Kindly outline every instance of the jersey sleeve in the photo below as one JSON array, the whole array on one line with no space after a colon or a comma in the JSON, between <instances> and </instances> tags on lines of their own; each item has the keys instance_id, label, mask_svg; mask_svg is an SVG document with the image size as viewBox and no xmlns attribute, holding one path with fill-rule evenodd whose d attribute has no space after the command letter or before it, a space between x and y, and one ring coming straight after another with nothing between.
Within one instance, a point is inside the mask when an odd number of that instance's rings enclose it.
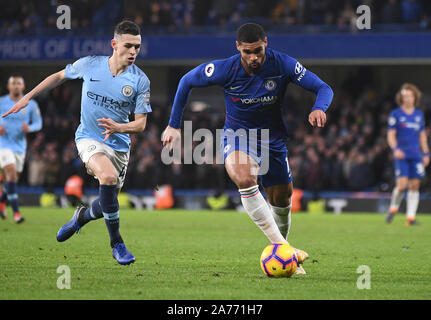
<instances>
[{"instance_id":1,"label":"jersey sleeve","mask_svg":"<svg viewBox=\"0 0 431 320\"><path fill-rule=\"evenodd\" d=\"M136 103L134 113L136 114L138 113L143 114L152 112L152 111L150 103L150 83L149 79L145 76L142 76L139 81L138 84L138 89L136 99Z\"/></svg>"},{"instance_id":2,"label":"jersey sleeve","mask_svg":"<svg viewBox=\"0 0 431 320\"><path fill-rule=\"evenodd\" d=\"M397 120L396 116L395 116L394 112L391 112L388 118L388 129L396 130Z\"/></svg>"},{"instance_id":3,"label":"jersey sleeve","mask_svg":"<svg viewBox=\"0 0 431 320\"><path fill-rule=\"evenodd\" d=\"M88 70L89 63L90 59L91 58L87 56L79 59L72 64L68 64L65 69L65 77L68 79L82 79L86 70Z\"/></svg>"},{"instance_id":4,"label":"jersey sleeve","mask_svg":"<svg viewBox=\"0 0 431 320\"><path fill-rule=\"evenodd\" d=\"M325 112L329 107L332 101L333 97L333 91L330 86L320 79L317 75L312 72L308 70L299 62L295 59L287 55L282 55L281 59L284 66L284 70L287 76L290 81L303 88L316 94L316 99L312 110L321 110Z\"/></svg>"},{"instance_id":5,"label":"jersey sleeve","mask_svg":"<svg viewBox=\"0 0 431 320\"><path fill-rule=\"evenodd\" d=\"M29 117L29 128L30 132L33 132L38 131L42 129L42 119L41 115L40 110L36 101L32 100L32 105L29 111L30 112Z\"/></svg>"},{"instance_id":6,"label":"jersey sleeve","mask_svg":"<svg viewBox=\"0 0 431 320\"><path fill-rule=\"evenodd\" d=\"M226 81L230 69L224 60L217 60L207 63L201 64L184 75L181 79L178 86L170 116L169 126L176 128L180 128L183 114L188 98L193 88L198 87L204 87L214 85L218 85L223 86Z\"/></svg>"}]
</instances>

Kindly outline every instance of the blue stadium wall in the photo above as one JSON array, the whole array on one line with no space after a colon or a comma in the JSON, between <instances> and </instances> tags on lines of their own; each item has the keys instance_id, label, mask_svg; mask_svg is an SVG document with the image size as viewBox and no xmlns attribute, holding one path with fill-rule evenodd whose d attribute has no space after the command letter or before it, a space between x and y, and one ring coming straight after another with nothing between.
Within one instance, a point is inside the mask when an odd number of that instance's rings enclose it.
<instances>
[{"instance_id":1,"label":"blue stadium wall","mask_svg":"<svg viewBox=\"0 0 431 320\"><path fill-rule=\"evenodd\" d=\"M322 60L327 63L349 61L353 63L366 63L367 61L381 63L396 61L403 63L431 63L431 33L423 33L378 33L291 35L268 35L269 46L277 50L283 51L296 58L315 60ZM20 61L25 63L40 61L70 61L86 55L110 55L112 51L110 44L110 37L17 37L0 39L0 62ZM142 49L139 58L145 61L161 62L166 61L176 61L205 60L223 58L236 53L235 38L230 36L189 35L191 36L144 36Z\"/></svg>"}]
</instances>

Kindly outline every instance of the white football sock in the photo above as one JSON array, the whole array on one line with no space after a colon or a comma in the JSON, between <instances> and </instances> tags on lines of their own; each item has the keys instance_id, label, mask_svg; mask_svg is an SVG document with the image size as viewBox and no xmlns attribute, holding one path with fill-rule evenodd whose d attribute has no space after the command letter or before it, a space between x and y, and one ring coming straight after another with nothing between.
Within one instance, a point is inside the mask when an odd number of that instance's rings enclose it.
<instances>
[{"instance_id":1,"label":"white football sock","mask_svg":"<svg viewBox=\"0 0 431 320\"><path fill-rule=\"evenodd\" d=\"M400 205L404 197L404 192L399 192L397 187L396 186L393 190L391 198L390 206L390 210L391 209L398 211Z\"/></svg>"},{"instance_id":2,"label":"white football sock","mask_svg":"<svg viewBox=\"0 0 431 320\"><path fill-rule=\"evenodd\" d=\"M414 220L416 216L416 212L418 207L420 196L419 191L413 191L409 190L407 194L407 219L412 220Z\"/></svg>"},{"instance_id":3,"label":"white football sock","mask_svg":"<svg viewBox=\"0 0 431 320\"><path fill-rule=\"evenodd\" d=\"M283 237L287 240L290 229L291 221L291 204L287 207L278 207L270 205L274 219Z\"/></svg>"},{"instance_id":4,"label":"white football sock","mask_svg":"<svg viewBox=\"0 0 431 320\"><path fill-rule=\"evenodd\" d=\"M250 217L256 224L264 233L272 243L277 242L288 242L283 237L278 228L274 220L271 210L259 190L258 185L252 187L243 189L239 189L241 196L241 200L244 207Z\"/></svg>"}]
</instances>

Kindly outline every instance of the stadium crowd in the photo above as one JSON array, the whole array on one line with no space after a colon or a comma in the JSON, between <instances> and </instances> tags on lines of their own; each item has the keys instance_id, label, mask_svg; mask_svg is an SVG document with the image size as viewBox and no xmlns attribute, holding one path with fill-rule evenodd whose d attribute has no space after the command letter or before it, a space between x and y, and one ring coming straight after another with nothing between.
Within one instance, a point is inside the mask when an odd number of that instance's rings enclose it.
<instances>
[{"instance_id":1,"label":"stadium crowd","mask_svg":"<svg viewBox=\"0 0 431 320\"><path fill-rule=\"evenodd\" d=\"M387 119L391 110L396 107L394 100L394 92L381 93L370 87L356 75L352 75L351 79L345 81L343 87L334 89L337 93L328 112L328 123L324 129L312 128L306 120L314 98L309 96L287 94L285 100L286 107L285 118L290 138L287 143L295 187L308 190L348 190L355 191L364 190L387 191L393 186L394 180L392 154L386 142ZM43 117L44 125L42 131L30 135L25 169L20 180L20 185L41 186L47 188L63 187L67 178L74 174L81 175L85 182L84 187L97 187L97 182L85 173L85 169L80 160L73 142L75 129L79 123L80 89L79 83L71 82L56 88L47 95L37 98ZM212 164L198 165L192 164L164 165L161 160L161 134L168 121L171 105L163 105L152 102L153 111L149 116L147 128L141 135L132 135L131 154L124 189L154 189L157 185L170 184L177 189L211 189L215 190L236 189L227 175L223 165ZM224 110L213 106L204 111L196 112L189 106L185 111L184 120L193 120L193 130L200 128L209 128L215 133L216 128L222 128L224 121ZM430 119L431 103L425 94L421 106L427 119ZM431 181L426 177L422 187L427 189L431 187ZM427 123L427 134L431 135L431 123Z\"/></svg>"},{"instance_id":2,"label":"stadium crowd","mask_svg":"<svg viewBox=\"0 0 431 320\"><path fill-rule=\"evenodd\" d=\"M141 26L143 34L160 33L198 32L201 27L206 33L210 27L212 32L231 32L246 20L252 18L263 25L268 32L289 32L325 30L325 26L331 31L354 31L356 20L356 8L362 4L370 5L373 25L384 24L418 25L421 31L431 28L431 2L426 0L387 0L383 1L359 0L210 0L203 1L191 0L72 0L44 0L40 1L24 0L15 0L2 7L0 14L0 36L16 35L45 34L56 31L56 21L59 15L56 11L57 6L64 4L71 7L71 27L75 34L80 31L84 33L111 33L111 26L124 16L131 19ZM304 25L317 26L317 28L303 28Z\"/></svg>"}]
</instances>

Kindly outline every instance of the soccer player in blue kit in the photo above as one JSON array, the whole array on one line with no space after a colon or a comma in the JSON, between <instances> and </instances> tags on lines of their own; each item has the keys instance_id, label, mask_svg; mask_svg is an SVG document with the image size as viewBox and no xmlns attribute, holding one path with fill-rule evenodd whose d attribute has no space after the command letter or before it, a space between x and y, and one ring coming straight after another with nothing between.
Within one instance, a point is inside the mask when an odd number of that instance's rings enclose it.
<instances>
[{"instance_id":1,"label":"soccer player in blue kit","mask_svg":"<svg viewBox=\"0 0 431 320\"><path fill-rule=\"evenodd\" d=\"M268 41L261 26L254 23L246 23L237 30L236 48L240 53L226 59L201 64L183 76L179 84L172 109L169 123L162 136L163 145L172 150L176 142L181 139L181 119L189 94L193 88L218 85L224 88L226 115L222 145L225 167L229 176L239 189L242 203L249 216L272 242L287 242L291 218L291 198L293 189L291 172L289 168L285 141L287 137L286 128L282 115L281 104L288 83L292 82L316 94L317 98L308 119L312 126L324 127L326 120L326 111L330 105L333 97L333 92L330 87L292 57L267 47ZM269 129L269 162L267 174L261 175L261 181L269 202L269 206L259 191L258 176L259 166L263 166L258 157L259 145L254 149L249 145L245 147L239 143L230 143L232 132L243 128L247 133L252 129ZM299 264L309 257L307 252L296 249ZM305 273L301 265L297 273ZM263 143L258 139L262 153Z\"/></svg>"},{"instance_id":2,"label":"soccer player in blue kit","mask_svg":"<svg viewBox=\"0 0 431 320\"><path fill-rule=\"evenodd\" d=\"M400 205L404 197L404 193L408 189L406 201L407 213L406 226L417 225L416 212L418 207L420 196L419 191L420 185L420 181L425 175L425 167L427 167L430 161L430 155L425 128L425 119L422 111L416 108L421 98L421 92L414 84L406 83L401 86L400 90L396 96L396 101L399 107L392 111L388 119L388 124L387 141L392 150L395 161L395 169L396 185L393 189L389 211L386 218L386 222L390 224L398 210Z\"/></svg>"},{"instance_id":3,"label":"soccer player in blue kit","mask_svg":"<svg viewBox=\"0 0 431 320\"><path fill-rule=\"evenodd\" d=\"M18 102L4 117L11 113L16 113L27 105L30 99L45 90L51 89L69 79L83 79L80 124L76 132L75 139L79 155L86 166L88 173L95 176L100 182L99 196L89 207L79 206L70 221L60 228L57 234L57 240L61 242L68 239L90 221L104 217L109 234L113 257L123 266L134 262L135 258L125 245L119 231L119 205L117 195L123 184L128 163L130 148L130 133L141 133L146 128L147 114L152 111L149 103L150 93L150 83L145 73L134 64L141 45L140 27L133 22L127 20L117 24L111 44L113 51L112 56L88 56L80 59L58 72L49 76ZM136 118L129 122L129 115L133 112Z\"/></svg>"},{"instance_id":4,"label":"soccer player in blue kit","mask_svg":"<svg viewBox=\"0 0 431 320\"><path fill-rule=\"evenodd\" d=\"M25 159L27 142L26 137L27 133L38 131L42 128L42 120L37 102L34 100L29 100L28 109L22 111L13 115L6 119L0 118L0 167L2 168L5 181L4 188L0 198L0 217L6 219L5 206L8 199L13 211L14 221L17 223L23 223L24 219L20 212L18 204L18 195L16 186L18 181L19 175L23 170ZM12 107L23 97L23 93L25 89L25 83L23 77L18 75L13 75L8 79L7 88L10 94L0 97L0 114L6 113Z\"/></svg>"}]
</instances>

